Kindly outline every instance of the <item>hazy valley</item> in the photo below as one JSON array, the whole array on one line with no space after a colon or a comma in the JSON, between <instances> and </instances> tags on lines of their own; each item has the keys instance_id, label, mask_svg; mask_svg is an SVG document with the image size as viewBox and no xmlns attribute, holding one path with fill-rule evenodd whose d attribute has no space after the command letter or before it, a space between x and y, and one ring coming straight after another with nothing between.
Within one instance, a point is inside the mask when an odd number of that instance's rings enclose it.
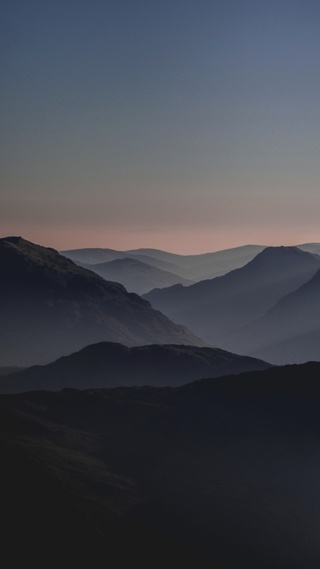
<instances>
[{"instance_id":1,"label":"hazy valley","mask_svg":"<svg viewBox=\"0 0 320 569\"><path fill-rule=\"evenodd\" d=\"M319 322L316 315L319 309L317 297L317 279L316 274L320 269L320 256L295 247L267 247L247 264L220 277L199 282L187 287L180 285L152 291L144 296L152 305L177 322L184 324L207 341L225 349L239 353L268 359L271 363L299 363L312 359L319 360L319 351L314 341L306 357L303 334L317 335L320 330ZM286 353L281 356L277 351L276 341L287 340ZM277 318L277 313L284 305L288 307L286 320ZM309 305L308 311L300 310L300 317L296 319L296 313L299 309L299 301ZM297 294L297 306L293 300L289 308L285 297ZM295 339L301 335L301 349ZM304 293L297 293L301 286ZM304 300L298 301L303 294ZM273 320L269 317L272 312Z\"/></svg>"}]
</instances>

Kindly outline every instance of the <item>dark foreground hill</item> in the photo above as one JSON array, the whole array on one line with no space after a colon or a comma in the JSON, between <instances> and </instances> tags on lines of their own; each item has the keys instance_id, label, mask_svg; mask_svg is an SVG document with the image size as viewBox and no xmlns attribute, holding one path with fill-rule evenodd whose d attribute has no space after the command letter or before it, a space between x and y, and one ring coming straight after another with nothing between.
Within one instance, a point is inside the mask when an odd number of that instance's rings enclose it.
<instances>
[{"instance_id":1,"label":"dark foreground hill","mask_svg":"<svg viewBox=\"0 0 320 569\"><path fill-rule=\"evenodd\" d=\"M62 355L70 353L92 343L102 341L115 341L130 345L154 343L204 344L185 328L174 324L159 312L152 309L149 303L132 293L128 293L122 285L106 281L94 273L78 266L54 250L36 245L18 237L0 238L0 333L1 351L0 366L31 365L35 363L46 363Z\"/></svg>"},{"instance_id":2,"label":"dark foreground hill","mask_svg":"<svg viewBox=\"0 0 320 569\"><path fill-rule=\"evenodd\" d=\"M142 567L184 566L188 562L193 566L232 569L240 568L318 569L320 562L319 524L320 520L320 381L320 364L310 363L194 383L181 388L130 388L90 391L65 390L58 393L38 392L0 397L1 507L2 521L2 554L10 553L10 560L13 565L19 555L43 567L44 560L77 564L81 562L96 567L102 563L121 568L129 559Z\"/></svg>"},{"instance_id":3,"label":"dark foreground hill","mask_svg":"<svg viewBox=\"0 0 320 569\"><path fill-rule=\"evenodd\" d=\"M18 393L27 391L43 389L57 391L64 388L74 388L81 389L147 385L160 386L180 386L186 383L200 379L240 373L246 371L267 369L270 365L260 360L234 354L215 348L211 348L177 345L153 345L137 347L129 347L119 344L105 342L91 345L72 355L63 357L56 361L45 366L35 366L4 378L0 378L0 393Z\"/></svg>"}]
</instances>

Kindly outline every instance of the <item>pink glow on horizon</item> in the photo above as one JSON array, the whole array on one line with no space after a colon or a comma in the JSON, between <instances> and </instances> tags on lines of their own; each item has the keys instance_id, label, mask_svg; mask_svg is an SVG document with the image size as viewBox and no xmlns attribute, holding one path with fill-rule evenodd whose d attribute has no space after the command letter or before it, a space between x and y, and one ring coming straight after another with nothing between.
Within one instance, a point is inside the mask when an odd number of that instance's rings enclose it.
<instances>
[{"instance_id":1,"label":"pink glow on horizon","mask_svg":"<svg viewBox=\"0 0 320 569\"><path fill-rule=\"evenodd\" d=\"M2 226L1 237L12 235L19 235L28 240L41 245L61 250L94 247L121 250L144 248L153 248L183 254L197 254L226 249L248 244L267 245L276 246L285 245L289 246L309 242L320 242L319 230L308 228L296 232L288 228L257 228L245 230L241 228L228 228L224 231L220 228L195 228L188 230L176 229L153 230L143 229L130 230L122 228L80 227L37 227L23 226L15 227L11 226L6 227Z\"/></svg>"}]
</instances>

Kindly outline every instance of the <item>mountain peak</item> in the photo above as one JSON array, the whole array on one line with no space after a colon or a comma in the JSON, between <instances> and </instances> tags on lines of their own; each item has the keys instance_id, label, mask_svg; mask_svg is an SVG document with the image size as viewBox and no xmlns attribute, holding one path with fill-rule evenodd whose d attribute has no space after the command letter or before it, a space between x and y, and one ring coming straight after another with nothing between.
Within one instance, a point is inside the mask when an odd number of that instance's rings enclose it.
<instances>
[{"instance_id":1,"label":"mountain peak","mask_svg":"<svg viewBox=\"0 0 320 569\"><path fill-rule=\"evenodd\" d=\"M259 253L249 262L247 266L254 267L259 267L263 265L267 267L271 264L272 265L276 265L286 263L291 263L296 261L300 263L311 263L319 260L319 256L302 250L295 246L271 246L266 248Z\"/></svg>"},{"instance_id":2,"label":"mountain peak","mask_svg":"<svg viewBox=\"0 0 320 569\"><path fill-rule=\"evenodd\" d=\"M13 243L15 244L21 241L25 241L24 240L21 236L7 236L9 237L2 238L1 237L0 242L4 242Z\"/></svg>"},{"instance_id":3,"label":"mountain peak","mask_svg":"<svg viewBox=\"0 0 320 569\"><path fill-rule=\"evenodd\" d=\"M42 246L29 241L25 239L21 236L7 236L9 237L0 238L0 247L2 250L7 249L19 251L21 253L28 255L32 252L42 253L42 255L46 255L54 253L58 258L59 252L52 248Z\"/></svg>"},{"instance_id":4,"label":"mountain peak","mask_svg":"<svg viewBox=\"0 0 320 569\"><path fill-rule=\"evenodd\" d=\"M295 246L268 246L259 253L256 257L260 257L273 255L273 256L277 255L292 254L300 254L304 255L305 252Z\"/></svg>"}]
</instances>

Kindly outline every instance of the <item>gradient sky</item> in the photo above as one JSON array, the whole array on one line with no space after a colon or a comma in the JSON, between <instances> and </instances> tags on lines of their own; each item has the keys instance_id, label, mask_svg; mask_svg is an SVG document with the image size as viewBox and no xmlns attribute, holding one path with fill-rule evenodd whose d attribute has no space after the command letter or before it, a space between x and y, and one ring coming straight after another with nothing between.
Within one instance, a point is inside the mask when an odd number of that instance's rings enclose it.
<instances>
[{"instance_id":1,"label":"gradient sky","mask_svg":"<svg viewBox=\"0 0 320 569\"><path fill-rule=\"evenodd\" d=\"M250 243L271 244L293 244L320 240L320 1L288 0L1 0L1 49L2 86L1 93L1 163L0 236L21 235L33 241L60 249L93 246L120 249L155 247L182 253L198 253Z\"/></svg>"}]
</instances>

